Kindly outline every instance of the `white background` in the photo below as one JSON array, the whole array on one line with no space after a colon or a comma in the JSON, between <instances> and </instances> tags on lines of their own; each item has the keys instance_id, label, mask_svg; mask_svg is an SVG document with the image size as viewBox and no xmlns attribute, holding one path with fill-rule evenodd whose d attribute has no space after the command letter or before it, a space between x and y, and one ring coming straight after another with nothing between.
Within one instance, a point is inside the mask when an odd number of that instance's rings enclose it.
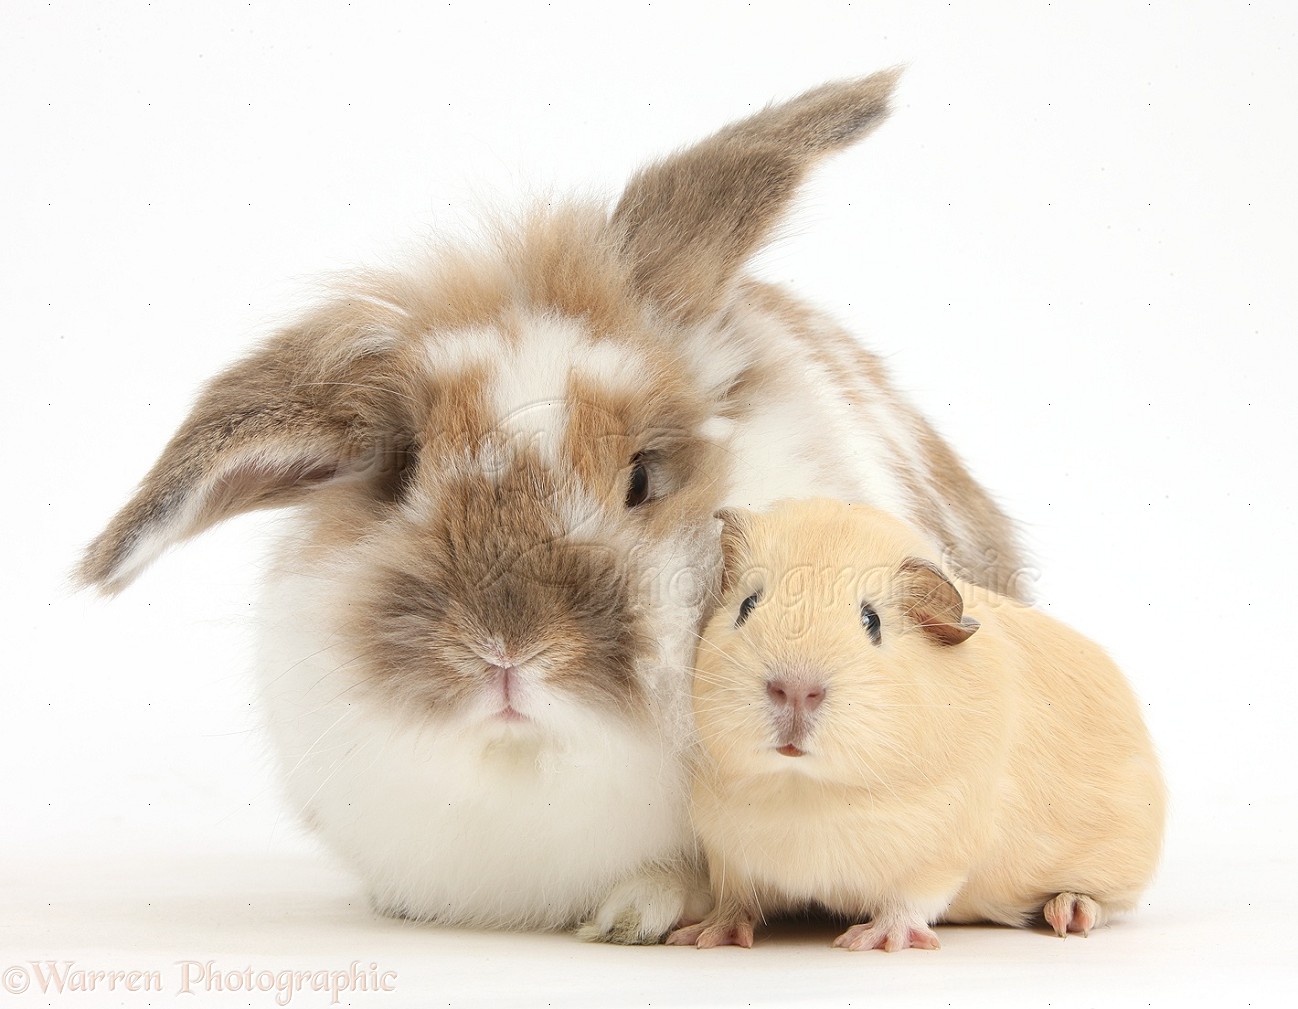
<instances>
[{"instance_id":1,"label":"white background","mask_svg":"<svg viewBox=\"0 0 1298 1009\"><path fill-rule=\"evenodd\" d=\"M3 295L6 643L0 711L0 968L34 959L163 970L168 994L114 996L121 1005L169 1004L180 960L214 958L221 969L336 969L356 960L398 971L397 992L353 997L362 1005L1268 1005L1297 980L1289 938L1295 887L1293 480L1298 10L1292 3L410 3L7 3L0 18L0 291ZM431 235L470 228L475 210L576 188L611 200L634 167L778 97L897 63L909 64L890 124L818 173L779 241L754 267L836 314L888 359L897 382L919 402L1022 527L1039 571L1039 603L1108 646L1138 688L1174 797L1164 868L1139 913L1084 940L989 928L944 929L939 953L849 954L824 948L832 931L779 928L751 951L599 948L558 937L449 932L371 919L358 888L284 815L258 730L247 660L253 602L270 515L237 519L162 561L113 603L69 592L65 578L81 547L125 500L208 376L311 299L329 270L394 261ZM33 994L13 1004L92 1005L109 997ZM270 1005L273 997L202 994L192 1005ZM292 1005L327 1005L327 998L302 992Z\"/></svg>"}]
</instances>

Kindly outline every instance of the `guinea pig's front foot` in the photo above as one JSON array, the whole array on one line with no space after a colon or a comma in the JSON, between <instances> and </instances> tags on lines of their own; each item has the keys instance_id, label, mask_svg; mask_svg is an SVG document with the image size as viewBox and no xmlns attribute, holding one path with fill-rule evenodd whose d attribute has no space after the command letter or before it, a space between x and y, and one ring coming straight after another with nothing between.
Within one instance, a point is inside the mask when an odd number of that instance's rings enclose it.
<instances>
[{"instance_id":1,"label":"guinea pig's front foot","mask_svg":"<svg viewBox=\"0 0 1298 1009\"><path fill-rule=\"evenodd\" d=\"M866 950L881 949L889 953L908 948L936 950L941 946L936 934L919 915L909 914L904 911L879 913L868 923L854 925L834 940L833 947L854 950Z\"/></svg>"},{"instance_id":2,"label":"guinea pig's front foot","mask_svg":"<svg viewBox=\"0 0 1298 1009\"><path fill-rule=\"evenodd\" d=\"M753 945L754 931L752 921L718 921L710 918L702 922L677 929L666 938L666 945L692 945L700 949L729 945L749 948Z\"/></svg>"},{"instance_id":3,"label":"guinea pig's front foot","mask_svg":"<svg viewBox=\"0 0 1298 1009\"><path fill-rule=\"evenodd\" d=\"M1044 917L1054 930L1058 937L1065 938L1069 932L1078 933L1085 937L1089 936L1089 931L1099 923L1101 916L1101 906L1089 896L1068 892L1062 892L1045 904L1043 910Z\"/></svg>"},{"instance_id":4,"label":"guinea pig's front foot","mask_svg":"<svg viewBox=\"0 0 1298 1009\"><path fill-rule=\"evenodd\" d=\"M668 945L692 945L702 949L728 945L751 948L754 936L754 925L757 915L752 908L731 899L724 899L701 921L675 929L666 939Z\"/></svg>"}]
</instances>

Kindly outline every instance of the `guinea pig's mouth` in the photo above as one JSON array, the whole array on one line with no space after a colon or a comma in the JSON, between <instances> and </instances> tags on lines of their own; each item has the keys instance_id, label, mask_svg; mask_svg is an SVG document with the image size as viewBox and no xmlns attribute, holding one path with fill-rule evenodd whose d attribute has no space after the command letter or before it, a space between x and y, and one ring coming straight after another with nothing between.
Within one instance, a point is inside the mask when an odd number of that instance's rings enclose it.
<instances>
[{"instance_id":1,"label":"guinea pig's mouth","mask_svg":"<svg viewBox=\"0 0 1298 1009\"><path fill-rule=\"evenodd\" d=\"M493 720L512 723L530 721L529 717L515 709L511 704L507 704L492 715Z\"/></svg>"},{"instance_id":2,"label":"guinea pig's mouth","mask_svg":"<svg viewBox=\"0 0 1298 1009\"><path fill-rule=\"evenodd\" d=\"M776 752L789 757L800 757L806 754L804 751L792 743L787 743L776 748Z\"/></svg>"}]
</instances>

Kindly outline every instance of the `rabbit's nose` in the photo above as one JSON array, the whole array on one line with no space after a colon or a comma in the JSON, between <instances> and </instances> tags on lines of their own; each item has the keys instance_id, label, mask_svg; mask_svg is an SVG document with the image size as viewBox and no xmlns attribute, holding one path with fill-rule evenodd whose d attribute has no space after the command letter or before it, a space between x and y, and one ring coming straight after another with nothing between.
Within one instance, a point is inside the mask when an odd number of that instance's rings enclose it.
<instances>
[{"instance_id":1,"label":"rabbit's nose","mask_svg":"<svg viewBox=\"0 0 1298 1009\"><path fill-rule=\"evenodd\" d=\"M507 646L499 640L490 640L478 644L474 649L488 666L496 670L505 669L515 673L542 655L544 648L537 646Z\"/></svg>"},{"instance_id":2,"label":"rabbit's nose","mask_svg":"<svg viewBox=\"0 0 1298 1009\"><path fill-rule=\"evenodd\" d=\"M767 695L777 712L790 711L796 713L809 714L818 708L826 696L827 688L820 683L779 679L771 679L766 682Z\"/></svg>"}]
</instances>

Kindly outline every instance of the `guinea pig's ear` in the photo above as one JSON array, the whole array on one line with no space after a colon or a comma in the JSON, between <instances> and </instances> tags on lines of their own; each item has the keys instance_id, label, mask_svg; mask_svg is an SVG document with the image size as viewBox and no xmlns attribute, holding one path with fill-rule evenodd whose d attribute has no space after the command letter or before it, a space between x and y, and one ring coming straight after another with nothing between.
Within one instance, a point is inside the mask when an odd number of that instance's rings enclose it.
<instances>
[{"instance_id":1,"label":"guinea pig's ear","mask_svg":"<svg viewBox=\"0 0 1298 1009\"><path fill-rule=\"evenodd\" d=\"M316 487L343 479L386 479L403 461L409 441L396 434L404 428L396 412L403 400L390 375L390 349L369 325L349 324L345 306L320 313L301 327L282 333L211 381L128 503L89 546L74 576L79 583L112 595L126 586L164 550L231 516L249 510L292 503Z\"/></svg>"},{"instance_id":2,"label":"guinea pig's ear","mask_svg":"<svg viewBox=\"0 0 1298 1009\"><path fill-rule=\"evenodd\" d=\"M863 138L884 121L900 69L891 69L864 78L829 83L728 126L699 143L642 169L632 178L615 209L611 224L639 292L676 321L689 324L707 318L721 306L742 266L770 237L810 169L822 158Z\"/></svg>"},{"instance_id":3,"label":"guinea pig's ear","mask_svg":"<svg viewBox=\"0 0 1298 1009\"><path fill-rule=\"evenodd\" d=\"M963 600L958 590L938 567L930 561L910 556L899 567L900 605L905 615L927 634L944 645L955 645L968 639L980 626L976 620L963 614Z\"/></svg>"},{"instance_id":4,"label":"guinea pig's ear","mask_svg":"<svg viewBox=\"0 0 1298 1009\"><path fill-rule=\"evenodd\" d=\"M721 592L725 593L729 589L741 559L746 556L748 531L755 516L752 512L741 508L724 508L714 512L714 517L720 520L722 524L720 540L722 559L721 584Z\"/></svg>"}]
</instances>

